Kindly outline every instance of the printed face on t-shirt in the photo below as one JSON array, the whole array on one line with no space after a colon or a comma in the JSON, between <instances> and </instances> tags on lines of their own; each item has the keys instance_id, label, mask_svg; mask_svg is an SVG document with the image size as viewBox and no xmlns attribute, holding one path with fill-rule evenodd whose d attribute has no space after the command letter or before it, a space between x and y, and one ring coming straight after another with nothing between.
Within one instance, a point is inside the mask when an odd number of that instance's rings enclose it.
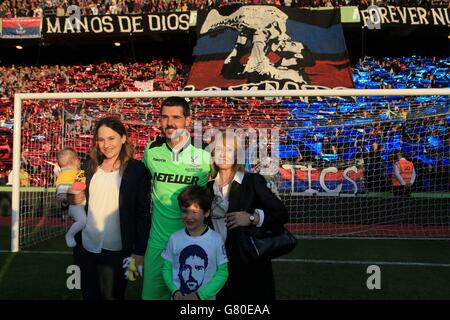
<instances>
[{"instance_id":1,"label":"printed face on t-shirt","mask_svg":"<svg viewBox=\"0 0 450 320\"><path fill-rule=\"evenodd\" d=\"M197 256L192 256L187 258L185 264L181 267L182 269L181 273L184 282L191 292L194 292L198 290L202 284L205 274L205 260Z\"/></svg>"},{"instance_id":2,"label":"printed face on t-shirt","mask_svg":"<svg viewBox=\"0 0 450 320\"><path fill-rule=\"evenodd\" d=\"M194 244L186 247L180 252L179 261L179 270L178 275L180 282L180 290L182 294L189 294L197 291L202 285L205 277L206 271L208 264L208 256L203 248L198 245Z\"/></svg>"}]
</instances>

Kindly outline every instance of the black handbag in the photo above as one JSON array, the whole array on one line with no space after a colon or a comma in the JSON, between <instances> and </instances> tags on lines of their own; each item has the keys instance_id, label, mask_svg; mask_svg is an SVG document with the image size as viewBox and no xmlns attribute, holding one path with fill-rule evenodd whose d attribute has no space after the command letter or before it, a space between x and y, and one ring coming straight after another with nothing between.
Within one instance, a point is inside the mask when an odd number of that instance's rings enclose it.
<instances>
[{"instance_id":1,"label":"black handbag","mask_svg":"<svg viewBox=\"0 0 450 320\"><path fill-rule=\"evenodd\" d=\"M283 227L280 231L264 230L259 230L255 231L255 228L249 228L242 230L242 234L241 241L239 243L240 253L242 261L246 264L263 260L268 260L277 258L290 252L296 247L297 241L296 237L285 228Z\"/></svg>"}]
</instances>

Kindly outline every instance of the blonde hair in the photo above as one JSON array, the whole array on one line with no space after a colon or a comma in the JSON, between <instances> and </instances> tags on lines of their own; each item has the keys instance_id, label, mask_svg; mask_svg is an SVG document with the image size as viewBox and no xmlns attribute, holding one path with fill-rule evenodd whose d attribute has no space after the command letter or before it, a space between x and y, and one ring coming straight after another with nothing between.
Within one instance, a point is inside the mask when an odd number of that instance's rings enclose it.
<instances>
[{"instance_id":1,"label":"blonde hair","mask_svg":"<svg viewBox=\"0 0 450 320\"><path fill-rule=\"evenodd\" d=\"M57 153L57 159L58 165L62 168L69 166L75 163L78 159L78 155L76 151L72 148L64 148Z\"/></svg>"},{"instance_id":2,"label":"blonde hair","mask_svg":"<svg viewBox=\"0 0 450 320\"><path fill-rule=\"evenodd\" d=\"M219 132L214 137L214 144L221 143L225 146L232 138L234 146L234 161L233 168L234 172L245 172L245 168L243 163L239 163L239 155L244 154L244 160L245 158L245 154L244 150L245 150L244 146L242 145L242 141L240 137L234 133L226 132ZM213 159L211 177L214 178L218 175L219 169L217 165ZM214 153L215 147L212 152L212 156L214 160Z\"/></svg>"}]
</instances>

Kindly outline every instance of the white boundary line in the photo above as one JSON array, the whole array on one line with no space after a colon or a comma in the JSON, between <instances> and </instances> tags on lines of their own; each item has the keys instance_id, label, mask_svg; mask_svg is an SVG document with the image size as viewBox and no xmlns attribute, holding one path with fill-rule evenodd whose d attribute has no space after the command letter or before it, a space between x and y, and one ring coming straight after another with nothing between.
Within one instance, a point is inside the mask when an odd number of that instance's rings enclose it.
<instances>
[{"instance_id":1,"label":"white boundary line","mask_svg":"<svg viewBox=\"0 0 450 320\"><path fill-rule=\"evenodd\" d=\"M22 254L22 253L27 254L47 254L64 255L72 255L72 252L70 251L38 251L26 250L22 250L17 253ZM0 250L0 254L3 253L13 253L9 250Z\"/></svg>"},{"instance_id":2,"label":"white boundary line","mask_svg":"<svg viewBox=\"0 0 450 320\"><path fill-rule=\"evenodd\" d=\"M8 256L7 256L6 260L3 265L1 269L0 270L0 282L2 282L4 276L8 270L11 264L15 257L14 255L10 255Z\"/></svg>"},{"instance_id":3,"label":"white boundary line","mask_svg":"<svg viewBox=\"0 0 450 320\"><path fill-rule=\"evenodd\" d=\"M311 236L295 235L298 240L416 240L429 241L427 240L436 241L450 241L450 237L437 237L433 238L425 237L379 237L375 236L371 237L361 236Z\"/></svg>"},{"instance_id":4,"label":"white boundary line","mask_svg":"<svg viewBox=\"0 0 450 320\"><path fill-rule=\"evenodd\" d=\"M273 262L305 263L326 264L342 264L365 265L385 265L408 266L413 266L436 267L441 267L450 268L450 264L432 263L410 262L401 262L379 261L361 261L329 260L303 259L291 259L282 258L278 259L274 259ZM35 251L25 250L20 252L20 254L49 254L70 255L73 253L69 251ZM0 250L0 253L11 253L10 251L4 250Z\"/></svg>"},{"instance_id":5,"label":"white boundary line","mask_svg":"<svg viewBox=\"0 0 450 320\"><path fill-rule=\"evenodd\" d=\"M409 262L399 262L377 261L355 261L333 260L326 260L304 259L274 259L273 262L292 262L296 263L298 262L305 263L328 264L346 264L369 265L385 265L408 266L416 266L437 267L445 267L449 268L450 264L431 263Z\"/></svg>"}]
</instances>

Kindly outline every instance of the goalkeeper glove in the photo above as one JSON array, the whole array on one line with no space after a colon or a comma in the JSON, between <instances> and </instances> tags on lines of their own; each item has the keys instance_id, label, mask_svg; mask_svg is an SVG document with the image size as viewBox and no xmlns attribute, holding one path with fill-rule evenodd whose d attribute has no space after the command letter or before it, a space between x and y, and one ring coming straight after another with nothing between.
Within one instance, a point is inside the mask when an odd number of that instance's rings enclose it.
<instances>
[{"instance_id":1,"label":"goalkeeper glove","mask_svg":"<svg viewBox=\"0 0 450 320\"><path fill-rule=\"evenodd\" d=\"M137 267L136 266L134 258L130 256L130 257L124 259L123 262L123 267L125 270L124 274L125 278L129 280L130 281L135 281L139 275L140 276L142 277L142 264Z\"/></svg>"}]
</instances>

